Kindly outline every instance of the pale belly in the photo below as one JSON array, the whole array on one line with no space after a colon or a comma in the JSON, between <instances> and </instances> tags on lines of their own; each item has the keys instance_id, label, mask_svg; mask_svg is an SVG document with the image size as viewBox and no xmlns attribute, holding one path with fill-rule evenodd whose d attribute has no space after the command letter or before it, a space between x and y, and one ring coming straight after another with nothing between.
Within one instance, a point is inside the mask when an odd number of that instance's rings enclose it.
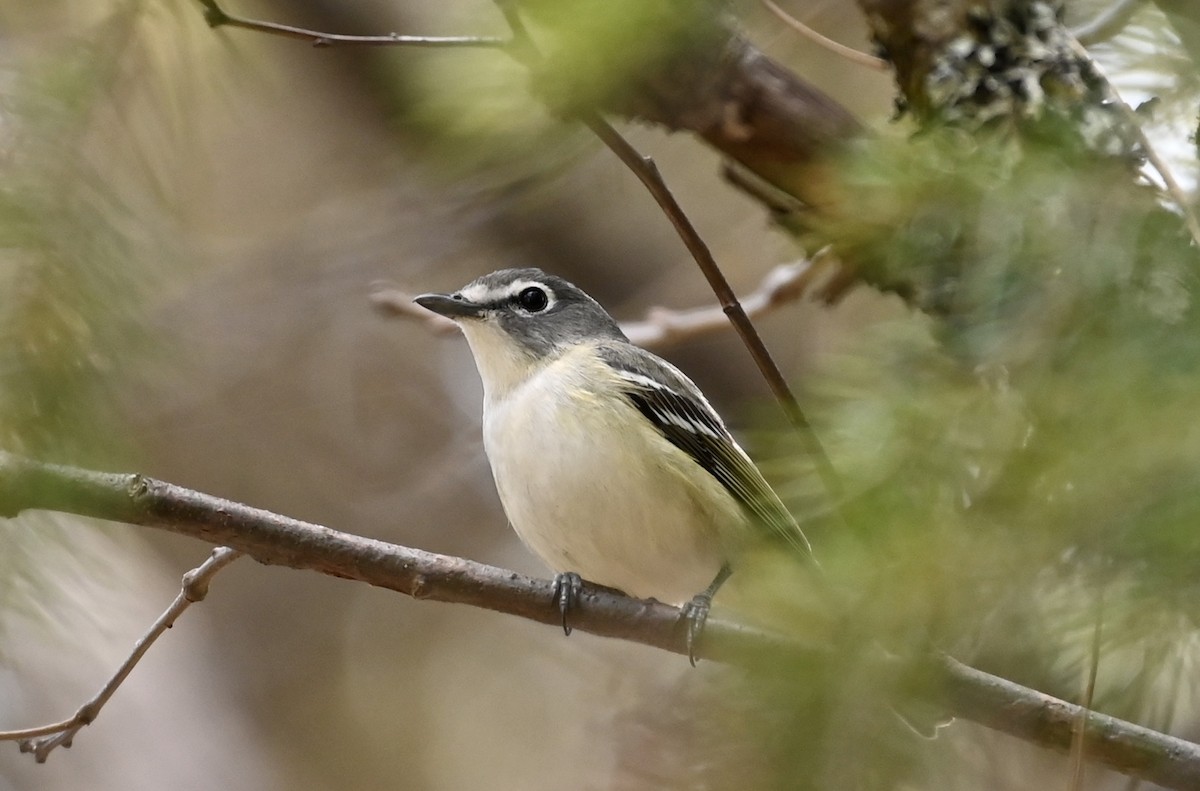
<instances>
[{"instance_id":1,"label":"pale belly","mask_svg":"<svg viewBox=\"0 0 1200 791\"><path fill-rule=\"evenodd\" d=\"M549 394L562 390L544 385L524 387L505 407L488 406L484 441L499 493L510 522L524 543L556 572L575 571L588 580L636 595L679 604L708 587L746 527L740 509L722 486L658 433L648 433L634 446L619 443L610 429L612 417L601 412L595 401L584 396L560 400ZM622 404L625 420L644 420L632 406Z\"/></svg>"}]
</instances>

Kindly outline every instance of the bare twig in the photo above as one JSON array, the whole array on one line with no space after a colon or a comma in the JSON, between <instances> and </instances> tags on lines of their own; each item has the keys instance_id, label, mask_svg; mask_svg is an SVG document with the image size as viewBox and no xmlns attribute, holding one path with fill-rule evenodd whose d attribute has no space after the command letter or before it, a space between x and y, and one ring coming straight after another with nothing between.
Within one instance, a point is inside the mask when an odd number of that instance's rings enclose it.
<instances>
[{"instance_id":1,"label":"bare twig","mask_svg":"<svg viewBox=\"0 0 1200 791\"><path fill-rule=\"evenodd\" d=\"M482 48L505 49L511 43L502 38L482 36L418 36L391 34L379 36L364 36L333 34L275 23L251 19L229 14L214 0L199 0L205 10L205 18L210 27L234 27L284 37L308 41L315 46L324 47L344 45L371 46L403 46L433 48Z\"/></svg>"},{"instance_id":2,"label":"bare twig","mask_svg":"<svg viewBox=\"0 0 1200 791\"><path fill-rule=\"evenodd\" d=\"M40 463L0 452L0 513L14 515L26 509L51 509L160 529L236 549L263 563L310 570L401 592L416 598L465 604L506 613L561 628L561 614L552 595L553 581L535 579L498 568L343 533L137 475L110 474ZM1085 716L1090 760L1175 790L1200 788L1200 749L1198 745L1062 701L943 657L930 663L938 702L955 715L1049 748L1067 751L1076 719ZM610 589L584 585L571 625L580 631L632 641L682 655L688 651L677 607L630 598ZM700 651L709 660L740 662L755 656L812 660L828 656L828 650L753 628L713 619L709 622Z\"/></svg>"},{"instance_id":3,"label":"bare twig","mask_svg":"<svg viewBox=\"0 0 1200 791\"><path fill-rule=\"evenodd\" d=\"M241 555L239 551L225 547L218 547L212 551L209 557L203 564L184 575L180 592L172 603L137 643L129 656L97 694L81 706L74 716L66 720L32 728L0 732L0 741L18 741L21 752L33 753L38 763L43 763L54 749L60 746L70 747L74 737L82 728L94 722L103 707L129 675L154 642L174 623L191 604L201 601L206 597L211 580L217 573Z\"/></svg>"},{"instance_id":4,"label":"bare twig","mask_svg":"<svg viewBox=\"0 0 1200 791\"><path fill-rule=\"evenodd\" d=\"M1079 41L1072 37L1070 40L1073 51L1081 58L1088 62L1095 73L1105 84L1109 95L1124 117L1128 125L1136 135L1145 153L1148 160L1161 177L1172 200L1177 206L1194 243L1200 247L1200 223L1184 191L1165 162L1158 154L1142 128L1141 119L1134 110L1121 97L1099 64Z\"/></svg>"},{"instance_id":5,"label":"bare twig","mask_svg":"<svg viewBox=\"0 0 1200 791\"><path fill-rule=\"evenodd\" d=\"M760 0L761 4L771 13L789 27L812 42L836 54L853 62L875 70L886 71L889 67L888 62L840 43L821 34L787 12L771 0Z\"/></svg>"},{"instance_id":6,"label":"bare twig","mask_svg":"<svg viewBox=\"0 0 1200 791\"><path fill-rule=\"evenodd\" d=\"M369 298L373 306L383 315L417 321L433 334L442 336L457 334L458 325L452 320L416 305L413 301L416 295L382 281L374 283Z\"/></svg>"},{"instance_id":7,"label":"bare twig","mask_svg":"<svg viewBox=\"0 0 1200 791\"><path fill-rule=\"evenodd\" d=\"M622 322L620 327L632 343L650 349L662 349L709 334L729 330L731 325L722 308L708 306L682 310L659 307L650 308L643 320ZM829 255L823 250L811 259L777 266L766 275L756 290L741 300L749 318L759 318L785 305L790 304L819 289L833 265ZM415 305L412 293L382 283L377 284L369 299L385 315L417 321L435 336L457 334L457 325L450 320Z\"/></svg>"},{"instance_id":8,"label":"bare twig","mask_svg":"<svg viewBox=\"0 0 1200 791\"><path fill-rule=\"evenodd\" d=\"M651 158L640 154L609 124L597 115L586 115L582 120L597 136L640 180L669 219L703 273L726 315L749 352L774 395L805 442L823 483L834 499L840 502L844 489L834 467L781 371L773 359L708 248L674 197Z\"/></svg>"},{"instance_id":9,"label":"bare twig","mask_svg":"<svg viewBox=\"0 0 1200 791\"><path fill-rule=\"evenodd\" d=\"M642 321L621 323L622 328L631 341L640 346L658 349L669 347L707 334L729 330L731 324L723 309L718 306L678 310L660 307L651 308ZM754 319L765 316L778 308L801 299L820 283L829 270L831 257L823 250L810 260L780 265L769 271L756 290L742 299L741 303L748 317Z\"/></svg>"},{"instance_id":10,"label":"bare twig","mask_svg":"<svg viewBox=\"0 0 1200 791\"><path fill-rule=\"evenodd\" d=\"M1109 39L1117 35L1128 25L1129 21L1146 0L1115 0L1111 4L1086 23L1071 29L1071 34L1084 45L1092 45Z\"/></svg>"}]
</instances>

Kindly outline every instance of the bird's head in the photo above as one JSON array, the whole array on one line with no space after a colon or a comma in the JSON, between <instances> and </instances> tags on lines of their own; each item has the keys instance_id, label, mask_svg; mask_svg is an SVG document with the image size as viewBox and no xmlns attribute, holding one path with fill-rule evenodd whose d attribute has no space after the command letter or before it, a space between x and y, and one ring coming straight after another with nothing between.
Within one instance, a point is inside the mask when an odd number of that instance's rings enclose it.
<instances>
[{"instance_id":1,"label":"bird's head","mask_svg":"<svg viewBox=\"0 0 1200 791\"><path fill-rule=\"evenodd\" d=\"M486 391L490 393L504 391L521 382L545 363L582 344L626 339L617 324L601 305L572 283L536 268L500 270L483 276L452 293L431 293L418 296L414 301L423 307L455 321L463 331L470 345Z\"/></svg>"}]
</instances>

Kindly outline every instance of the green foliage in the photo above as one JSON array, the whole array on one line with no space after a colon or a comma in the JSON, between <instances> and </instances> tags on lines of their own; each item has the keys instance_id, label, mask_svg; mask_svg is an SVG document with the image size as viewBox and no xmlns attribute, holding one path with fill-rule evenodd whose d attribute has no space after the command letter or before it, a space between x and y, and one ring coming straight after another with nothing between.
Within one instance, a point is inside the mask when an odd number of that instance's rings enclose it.
<instances>
[{"instance_id":1,"label":"green foliage","mask_svg":"<svg viewBox=\"0 0 1200 791\"><path fill-rule=\"evenodd\" d=\"M846 617L874 640L909 651L928 645L1070 699L1077 699L1096 622L1102 623L1103 646L1097 706L1143 721L1174 697L1172 669L1196 662L1195 596L1200 592L1200 435L1195 419L1200 402L1200 316L1194 304L1200 260L1181 223L1125 165L1040 144L972 141L951 130L934 130L902 143L883 141L849 167L858 211L842 224L825 229L865 271L868 280L890 284L927 311L873 327L854 348L829 361L814 387L822 399L821 432L852 495L845 508L851 530L826 529L813 539L829 571L854 600Z\"/></svg>"},{"instance_id":2,"label":"green foliage","mask_svg":"<svg viewBox=\"0 0 1200 791\"><path fill-rule=\"evenodd\" d=\"M722 11L711 1L676 0L648 3L637 0L583 0L564 4L549 0L536 0L522 3L522 10L534 20L546 53L547 66L535 69L537 90L550 107L567 116L575 108L607 108L624 106L668 70L691 70L691 63L706 54L720 52L727 36L713 22Z\"/></svg>"},{"instance_id":3,"label":"green foliage","mask_svg":"<svg viewBox=\"0 0 1200 791\"><path fill-rule=\"evenodd\" d=\"M414 64L410 53L402 73L420 93L420 99L405 110L405 122L421 134L425 157L437 165L430 175L452 182L484 173L513 180L536 180L536 172L559 168L580 154L582 136L547 113L545 106L528 92L528 70L500 51L460 51L449 56L427 57Z\"/></svg>"},{"instance_id":4,"label":"green foliage","mask_svg":"<svg viewBox=\"0 0 1200 791\"><path fill-rule=\"evenodd\" d=\"M649 3L633 0L558 3L537 1L520 3L521 16L529 25L533 46L527 61L495 50L467 51L415 59L411 53L400 54L404 65L390 76L398 82L410 80L420 99L404 109L404 120L423 135L426 152L437 159L441 175L454 179L484 171L531 183L547 171L563 168L595 143L575 125L562 123L580 111L629 107L631 102L643 101L646 88L672 70L689 69L700 53L719 54L726 34L712 23L718 12L710 2Z\"/></svg>"},{"instance_id":5,"label":"green foliage","mask_svg":"<svg viewBox=\"0 0 1200 791\"><path fill-rule=\"evenodd\" d=\"M125 5L97 27L92 38L24 64L4 101L5 156L0 161L0 447L43 458L81 457L111 446L116 436L106 416L104 382L136 348L138 338L134 317L141 290L138 243L145 240L150 219L128 200L128 175L111 172L111 138L96 134L96 118L120 103L116 79L124 67L138 15L137 5Z\"/></svg>"}]
</instances>

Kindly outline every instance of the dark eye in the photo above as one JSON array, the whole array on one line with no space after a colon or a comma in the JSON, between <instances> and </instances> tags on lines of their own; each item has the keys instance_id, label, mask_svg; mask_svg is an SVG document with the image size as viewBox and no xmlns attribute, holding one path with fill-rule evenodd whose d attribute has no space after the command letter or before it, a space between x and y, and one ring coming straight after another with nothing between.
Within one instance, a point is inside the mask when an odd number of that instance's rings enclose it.
<instances>
[{"instance_id":1,"label":"dark eye","mask_svg":"<svg viewBox=\"0 0 1200 791\"><path fill-rule=\"evenodd\" d=\"M535 313L545 309L548 303L548 297L546 292L542 289L535 287L530 287L521 291L517 296L517 302L522 308L531 313Z\"/></svg>"}]
</instances>

